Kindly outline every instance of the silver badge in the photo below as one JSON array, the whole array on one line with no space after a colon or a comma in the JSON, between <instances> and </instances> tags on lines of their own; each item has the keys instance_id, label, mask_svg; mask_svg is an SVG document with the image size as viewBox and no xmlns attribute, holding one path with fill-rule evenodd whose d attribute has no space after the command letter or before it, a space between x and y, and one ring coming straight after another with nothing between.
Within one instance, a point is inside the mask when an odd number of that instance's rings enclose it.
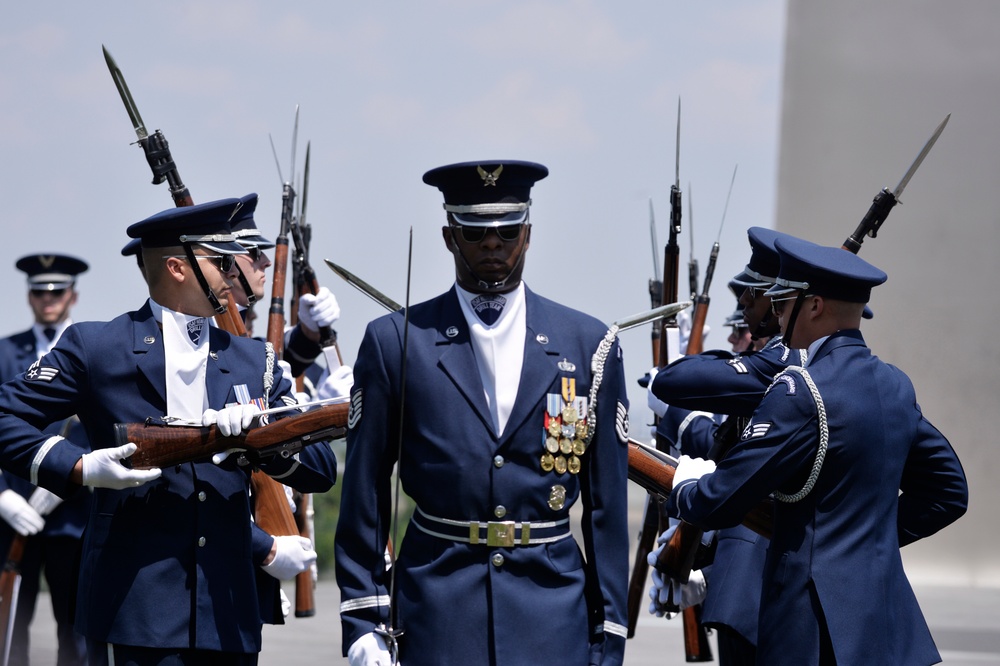
<instances>
[{"instance_id":1,"label":"silver badge","mask_svg":"<svg viewBox=\"0 0 1000 666\"><path fill-rule=\"evenodd\" d=\"M451 326L445 331L445 335L450 338L455 338L459 333L459 329L455 326Z\"/></svg>"},{"instance_id":2,"label":"silver badge","mask_svg":"<svg viewBox=\"0 0 1000 666\"><path fill-rule=\"evenodd\" d=\"M556 484L551 488L548 500L549 507L554 511L559 511L565 506L566 494L566 490L564 486Z\"/></svg>"},{"instance_id":3,"label":"silver badge","mask_svg":"<svg viewBox=\"0 0 1000 666\"><path fill-rule=\"evenodd\" d=\"M564 358L564 359L557 364L560 370L567 373L573 373L576 369L576 365Z\"/></svg>"},{"instance_id":4,"label":"silver badge","mask_svg":"<svg viewBox=\"0 0 1000 666\"><path fill-rule=\"evenodd\" d=\"M151 336L147 336L144 338L144 342L149 345L154 344L156 339L155 337Z\"/></svg>"},{"instance_id":5,"label":"silver badge","mask_svg":"<svg viewBox=\"0 0 1000 666\"><path fill-rule=\"evenodd\" d=\"M536 341L541 344L546 345L544 344L548 344L549 340L546 334L538 334L536 337Z\"/></svg>"}]
</instances>

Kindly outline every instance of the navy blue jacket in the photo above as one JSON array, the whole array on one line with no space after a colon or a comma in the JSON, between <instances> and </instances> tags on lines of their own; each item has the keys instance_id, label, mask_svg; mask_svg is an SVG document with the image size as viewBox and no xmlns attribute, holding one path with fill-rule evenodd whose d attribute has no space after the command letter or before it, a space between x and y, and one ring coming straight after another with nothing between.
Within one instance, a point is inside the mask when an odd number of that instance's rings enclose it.
<instances>
[{"instance_id":1,"label":"navy blue jacket","mask_svg":"<svg viewBox=\"0 0 1000 666\"><path fill-rule=\"evenodd\" d=\"M940 659L903 569L898 547L932 534L962 516L967 507L968 489L964 472L950 444L922 415L911 383L904 373L873 356L857 330L838 331L821 345L806 369L819 394L823 411L803 375L791 369L781 374L771 386L738 443L712 474L674 488L671 498L683 519L709 529L733 526L759 501L775 490L791 495L801 489L815 460L820 438L819 414L825 414L829 430L828 449L814 488L800 502L776 504L774 531L764 571L758 649L758 662L779 665L815 663L819 652L821 618L825 617L838 663L931 664Z\"/></svg>"},{"instance_id":2,"label":"navy blue jacket","mask_svg":"<svg viewBox=\"0 0 1000 666\"><path fill-rule=\"evenodd\" d=\"M89 640L150 647L199 649L251 653L261 649L261 622L254 579L248 493L249 469L238 468L232 458L222 465L191 463L164 469L161 479L129 490L95 489L93 507L84 540L76 626ZM42 362L0 389L0 465L62 496L77 489L69 480L71 469L86 450L70 442L51 437L42 431L49 423L78 413L93 448L114 446L113 425L166 415L164 350L160 331L147 302L140 310L109 321L73 324ZM237 401L234 387L245 383L252 399L264 396L265 346L258 341L234 337L211 326L206 383L210 407L218 409ZM309 492L324 492L331 486L335 473L328 464L315 468L290 458L265 464L265 471ZM276 390L267 397L270 405L282 405L285 391ZM282 387L280 366L274 365L274 387Z\"/></svg>"},{"instance_id":3,"label":"navy blue jacket","mask_svg":"<svg viewBox=\"0 0 1000 666\"><path fill-rule=\"evenodd\" d=\"M392 515L391 476L402 427L402 459L399 466L403 490L427 515L458 521L496 521L503 506L503 521L555 521L567 518L572 504L582 501L583 554L573 538L510 548L456 542L427 534L410 522L396 562L398 624L402 624L401 662L410 666L425 664L621 664L624 650L629 540L627 530L627 398L617 342L608 357L598 398L596 435L583 456L579 475L541 470L547 396L560 394L562 378L575 378L577 396L587 396L591 385L591 359L607 330L601 322L525 290L527 327L522 374L514 407L501 437L495 433L466 323L455 289L410 309L404 417L399 423L401 354L405 319L398 312L370 322L357 357L336 550L337 581L341 589L344 649L388 617L388 579L383 558ZM548 505L555 485L565 488L565 502Z\"/></svg>"}]
</instances>

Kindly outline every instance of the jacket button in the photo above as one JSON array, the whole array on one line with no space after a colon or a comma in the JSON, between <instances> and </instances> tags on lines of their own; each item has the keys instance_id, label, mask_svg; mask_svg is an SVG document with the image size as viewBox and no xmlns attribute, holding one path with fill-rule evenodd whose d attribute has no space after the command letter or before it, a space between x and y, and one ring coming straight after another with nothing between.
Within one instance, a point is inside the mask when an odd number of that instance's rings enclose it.
<instances>
[{"instance_id":1,"label":"jacket button","mask_svg":"<svg viewBox=\"0 0 1000 666\"><path fill-rule=\"evenodd\" d=\"M500 468L504 465L505 461L503 457L504 456L498 455L494 457L493 461L496 468Z\"/></svg>"},{"instance_id":2,"label":"jacket button","mask_svg":"<svg viewBox=\"0 0 1000 666\"><path fill-rule=\"evenodd\" d=\"M197 496L199 501L202 502L206 501L207 497L206 493L204 491L200 491Z\"/></svg>"},{"instance_id":3,"label":"jacket button","mask_svg":"<svg viewBox=\"0 0 1000 666\"><path fill-rule=\"evenodd\" d=\"M198 546L200 547L204 547L206 543L206 538L201 536L198 540Z\"/></svg>"},{"instance_id":4,"label":"jacket button","mask_svg":"<svg viewBox=\"0 0 1000 666\"><path fill-rule=\"evenodd\" d=\"M506 508L502 505L499 505L495 508L494 513L497 518L503 518L507 512Z\"/></svg>"},{"instance_id":5,"label":"jacket button","mask_svg":"<svg viewBox=\"0 0 1000 666\"><path fill-rule=\"evenodd\" d=\"M492 556L491 560L493 565L498 568L503 566L505 559L502 553L497 553Z\"/></svg>"}]
</instances>

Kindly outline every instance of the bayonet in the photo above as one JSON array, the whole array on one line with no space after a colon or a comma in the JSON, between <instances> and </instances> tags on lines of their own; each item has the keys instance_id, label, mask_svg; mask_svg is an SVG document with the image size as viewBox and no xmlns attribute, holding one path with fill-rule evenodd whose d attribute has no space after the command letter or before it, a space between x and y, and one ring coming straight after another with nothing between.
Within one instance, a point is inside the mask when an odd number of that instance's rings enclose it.
<instances>
[{"instance_id":1,"label":"bayonet","mask_svg":"<svg viewBox=\"0 0 1000 666\"><path fill-rule=\"evenodd\" d=\"M654 322L676 314L684 310L693 304L689 301L682 302L668 304L615 321L614 325L619 333L634 327L650 322Z\"/></svg>"},{"instance_id":2,"label":"bayonet","mask_svg":"<svg viewBox=\"0 0 1000 666\"><path fill-rule=\"evenodd\" d=\"M843 248L857 254L866 236L875 238L881 226L884 222L892 208L897 204L903 191L914 174L938 139L950 118L949 113L931 135L894 190L890 192L887 188L883 188L875 197L871 206L854 232L843 243Z\"/></svg>"},{"instance_id":3,"label":"bayonet","mask_svg":"<svg viewBox=\"0 0 1000 666\"><path fill-rule=\"evenodd\" d=\"M349 284L357 289L380 305L384 307L391 312L400 311L403 307L391 299L382 292L375 288L365 281L349 271L328 259L324 259L325 263L329 266L331 270L342 278Z\"/></svg>"},{"instance_id":4,"label":"bayonet","mask_svg":"<svg viewBox=\"0 0 1000 666\"><path fill-rule=\"evenodd\" d=\"M139 140L143 140L148 137L148 133L133 99L129 89L122 73L116 62L106 47L102 45L103 53L108 67L117 89L135 130L137 136Z\"/></svg>"},{"instance_id":5,"label":"bayonet","mask_svg":"<svg viewBox=\"0 0 1000 666\"><path fill-rule=\"evenodd\" d=\"M691 299L693 300L697 297L698 291L698 261L695 256L693 232L694 228L693 221L693 198L691 185L689 182L689 192L688 196L689 208L689 284L691 292Z\"/></svg>"}]
</instances>

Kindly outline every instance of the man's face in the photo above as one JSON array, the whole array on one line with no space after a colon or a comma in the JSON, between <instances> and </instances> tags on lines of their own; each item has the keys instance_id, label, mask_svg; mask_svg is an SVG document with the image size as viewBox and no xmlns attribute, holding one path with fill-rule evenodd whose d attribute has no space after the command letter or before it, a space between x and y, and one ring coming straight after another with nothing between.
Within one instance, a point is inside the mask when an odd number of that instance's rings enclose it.
<instances>
[{"instance_id":1,"label":"man's face","mask_svg":"<svg viewBox=\"0 0 1000 666\"><path fill-rule=\"evenodd\" d=\"M513 290L520 283L523 270L523 256L529 246L531 225L526 223L487 228L465 226L453 224L443 227L443 236L449 250L455 258L456 280L460 287L474 293L494 292L501 293ZM482 282L492 284L504 282L503 286L487 286Z\"/></svg>"},{"instance_id":2,"label":"man's face","mask_svg":"<svg viewBox=\"0 0 1000 666\"><path fill-rule=\"evenodd\" d=\"M209 248L196 246L194 250L202 274L222 306L230 307L234 304L233 286L238 276L237 264L232 258L240 255L223 255ZM183 284L189 306L182 310L186 314L202 316L211 316L215 314L199 283L188 266L189 279L186 279Z\"/></svg>"},{"instance_id":3,"label":"man's face","mask_svg":"<svg viewBox=\"0 0 1000 666\"><path fill-rule=\"evenodd\" d=\"M753 342L751 336L749 328L742 326L733 326L727 341L730 343L732 352L737 353L741 353L747 351L751 348Z\"/></svg>"},{"instance_id":4,"label":"man's face","mask_svg":"<svg viewBox=\"0 0 1000 666\"><path fill-rule=\"evenodd\" d=\"M37 290L33 289L28 291L28 302L33 312L36 323L45 326L54 326L66 320L70 315L70 308L75 304L77 295L74 289L70 287L65 289L55 289L51 290L43 289Z\"/></svg>"},{"instance_id":5,"label":"man's face","mask_svg":"<svg viewBox=\"0 0 1000 666\"><path fill-rule=\"evenodd\" d=\"M266 278L265 270L273 264L264 251L256 247L247 247L249 254L245 255L237 255L236 262L249 284L257 301L261 301L264 297ZM238 278L233 285L233 294L236 305L247 306L249 301L240 280Z\"/></svg>"},{"instance_id":6,"label":"man's face","mask_svg":"<svg viewBox=\"0 0 1000 666\"><path fill-rule=\"evenodd\" d=\"M771 311L771 300L765 293L767 289L762 287L747 287L740 297L739 302L743 309L743 315L751 335L755 337L765 337L777 333L776 321Z\"/></svg>"}]
</instances>

